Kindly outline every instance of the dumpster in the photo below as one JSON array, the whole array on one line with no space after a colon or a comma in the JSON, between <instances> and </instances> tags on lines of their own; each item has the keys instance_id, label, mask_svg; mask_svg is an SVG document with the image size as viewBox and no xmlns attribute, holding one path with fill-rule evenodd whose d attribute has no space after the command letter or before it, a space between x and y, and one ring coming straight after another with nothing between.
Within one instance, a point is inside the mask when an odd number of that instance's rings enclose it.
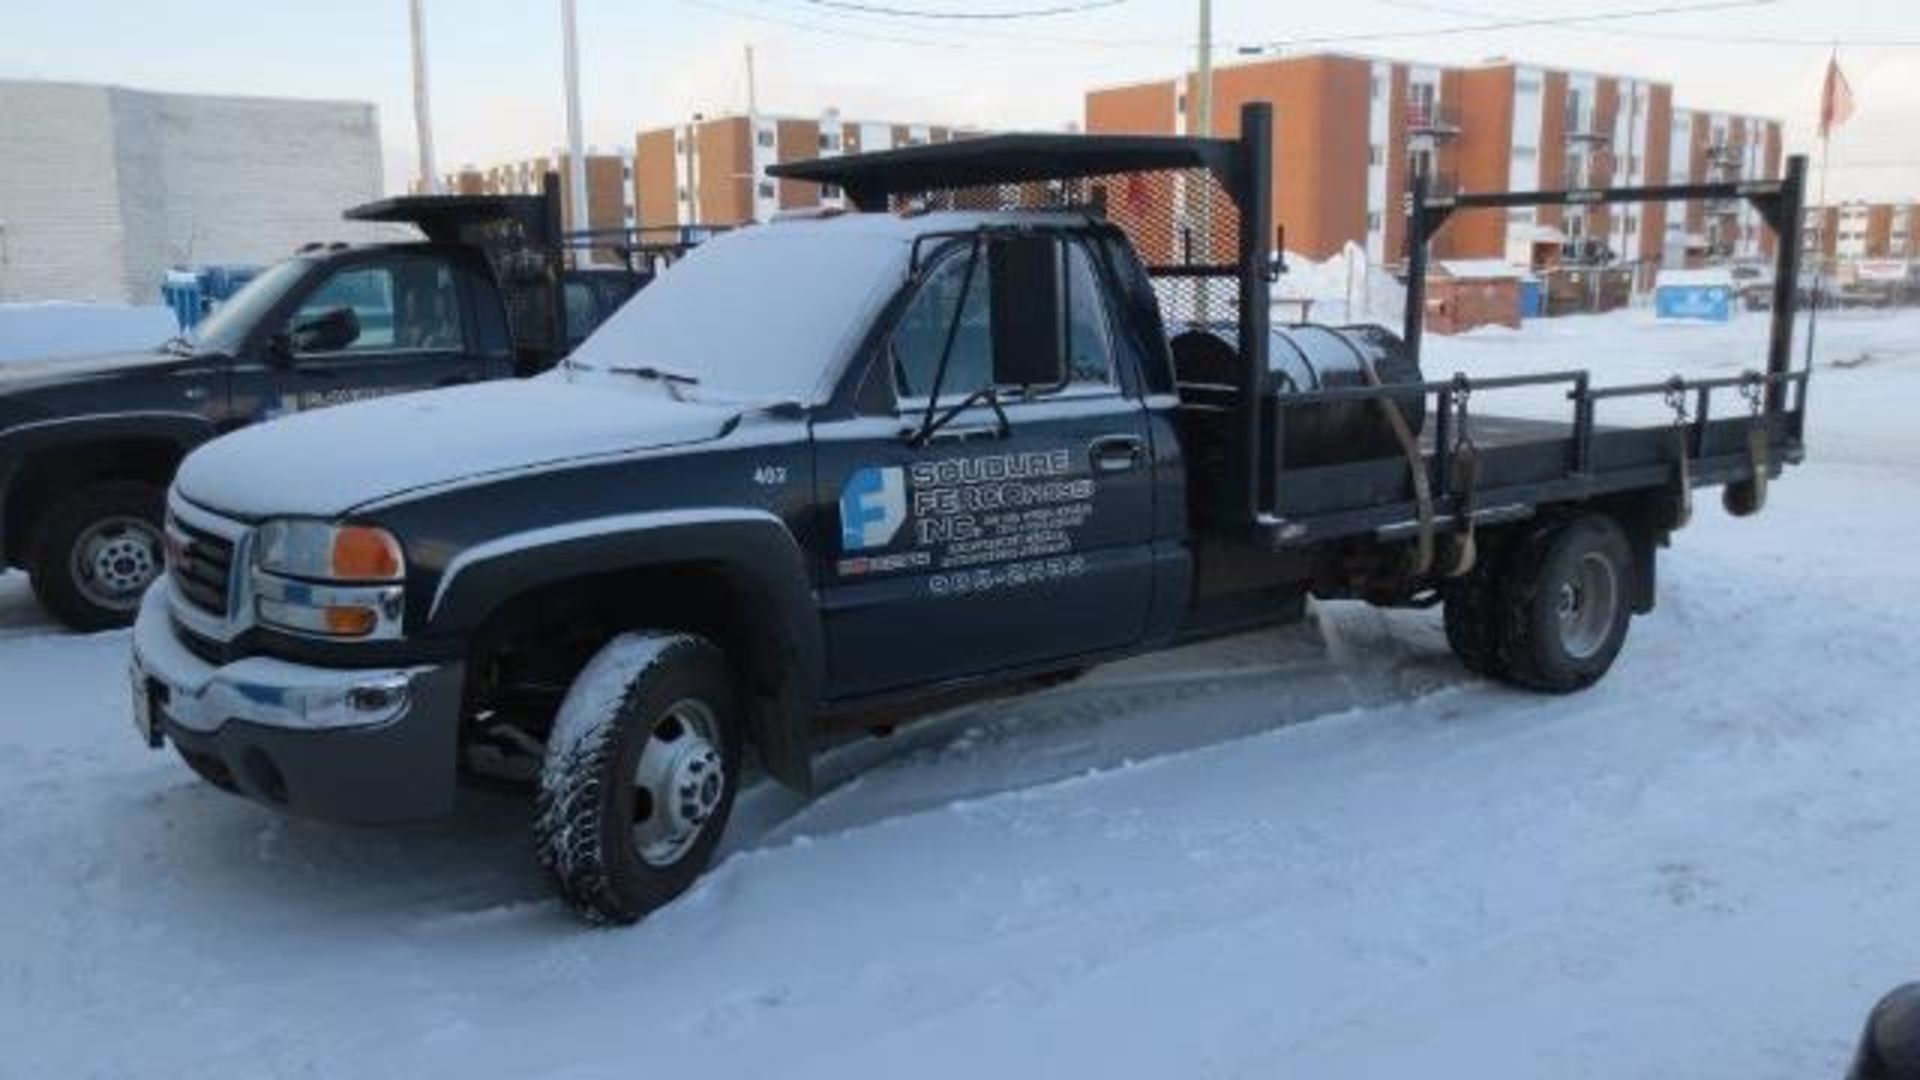
<instances>
[{"instance_id":1,"label":"dumpster","mask_svg":"<svg viewBox=\"0 0 1920 1080\"><path fill-rule=\"evenodd\" d=\"M1732 274L1724 268L1662 270L1655 277L1655 310L1657 318L1725 322L1731 320L1736 292Z\"/></svg>"}]
</instances>

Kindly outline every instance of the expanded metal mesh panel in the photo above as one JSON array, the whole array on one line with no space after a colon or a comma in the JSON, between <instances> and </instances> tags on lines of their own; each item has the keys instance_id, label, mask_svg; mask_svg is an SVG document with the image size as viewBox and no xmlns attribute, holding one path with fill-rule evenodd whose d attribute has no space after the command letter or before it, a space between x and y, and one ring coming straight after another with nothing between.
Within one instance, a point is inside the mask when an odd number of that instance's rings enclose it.
<instances>
[{"instance_id":1,"label":"expanded metal mesh panel","mask_svg":"<svg viewBox=\"0 0 1920 1080\"><path fill-rule=\"evenodd\" d=\"M958 188L894 197L892 208L977 211L1084 210L1104 217L1123 231L1147 267L1169 331L1203 327L1231 336L1237 329L1239 312L1238 275L1240 216L1235 203L1213 174L1201 168Z\"/></svg>"},{"instance_id":2,"label":"expanded metal mesh panel","mask_svg":"<svg viewBox=\"0 0 1920 1080\"><path fill-rule=\"evenodd\" d=\"M459 241L483 249L503 290L509 316L510 330L516 350L546 352L559 347L553 336L557 321L553 306L555 298L553 285L560 273L560 254L552 244L541 242L524 223L510 218L462 226Z\"/></svg>"}]
</instances>

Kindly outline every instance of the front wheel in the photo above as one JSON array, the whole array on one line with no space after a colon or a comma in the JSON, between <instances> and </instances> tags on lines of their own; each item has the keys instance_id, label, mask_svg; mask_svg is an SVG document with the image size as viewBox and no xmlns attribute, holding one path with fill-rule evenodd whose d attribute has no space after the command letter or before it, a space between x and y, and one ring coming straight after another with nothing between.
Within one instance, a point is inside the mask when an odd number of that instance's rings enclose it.
<instances>
[{"instance_id":1,"label":"front wheel","mask_svg":"<svg viewBox=\"0 0 1920 1080\"><path fill-rule=\"evenodd\" d=\"M1553 693L1567 693L1593 684L1609 670L1624 642L1630 618L1635 568L1628 538L1613 518L1595 512L1540 528L1522 540L1505 569L1502 585L1499 653L1506 678L1525 687Z\"/></svg>"},{"instance_id":2,"label":"front wheel","mask_svg":"<svg viewBox=\"0 0 1920 1080\"><path fill-rule=\"evenodd\" d=\"M708 864L730 814L740 769L742 720L726 661L718 649L703 638L689 634L650 631L623 634L600 650L573 683L558 713L547 746L534 827L536 849L557 890L580 915L594 922L632 923L685 891Z\"/></svg>"},{"instance_id":3,"label":"front wheel","mask_svg":"<svg viewBox=\"0 0 1920 1080\"><path fill-rule=\"evenodd\" d=\"M164 495L158 486L135 481L105 481L86 486L52 507L41 523L28 562L35 595L56 618L71 629L87 632L129 625L137 613L142 594L162 572L165 563L162 530Z\"/></svg>"}]
</instances>

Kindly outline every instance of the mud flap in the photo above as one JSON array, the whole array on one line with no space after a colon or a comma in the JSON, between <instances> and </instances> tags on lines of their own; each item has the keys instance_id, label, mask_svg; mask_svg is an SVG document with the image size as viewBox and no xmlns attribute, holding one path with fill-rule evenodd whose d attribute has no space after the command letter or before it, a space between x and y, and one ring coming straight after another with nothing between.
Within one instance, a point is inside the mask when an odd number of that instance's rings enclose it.
<instances>
[{"instance_id":1,"label":"mud flap","mask_svg":"<svg viewBox=\"0 0 1920 1080\"><path fill-rule=\"evenodd\" d=\"M752 698L750 723L753 743L763 769L779 782L801 794L811 796L814 792L811 764L813 719L809 711L795 706L789 699L793 696L790 690L784 690L780 696L756 695Z\"/></svg>"},{"instance_id":2,"label":"mud flap","mask_svg":"<svg viewBox=\"0 0 1920 1080\"><path fill-rule=\"evenodd\" d=\"M1723 505L1730 514L1739 517L1749 516L1764 509L1768 493L1770 458L1770 445L1767 430L1756 422L1748 431L1748 454L1752 471L1752 478L1727 485L1722 494Z\"/></svg>"}]
</instances>

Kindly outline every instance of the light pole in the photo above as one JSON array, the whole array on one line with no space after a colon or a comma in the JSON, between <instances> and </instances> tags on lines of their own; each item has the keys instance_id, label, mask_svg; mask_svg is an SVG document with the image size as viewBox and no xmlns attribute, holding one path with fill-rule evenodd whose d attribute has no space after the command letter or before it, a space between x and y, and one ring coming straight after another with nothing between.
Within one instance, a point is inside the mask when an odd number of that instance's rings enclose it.
<instances>
[{"instance_id":1,"label":"light pole","mask_svg":"<svg viewBox=\"0 0 1920 1080\"><path fill-rule=\"evenodd\" d=\"M1212 35L1211 0L1199 0L1198 50L1196 103L1197 121L1195 133L1201 137L1210 137L1212 133Z\"/></svg>"},{"instance_id":2,"label":"light pole","mask_svg":"<svg viewBox=\"0 0 1920 1080\"><path fill-rule=\"evenodd\" d=\"M574 0L562 0L564 48L564 74L566 85L566 105L569 148L569 180L573 214L573 225L576 229L589 220L588 214L586 169L580 107L575 6Z\"/></svg>"},{"instance_id":3,"label":"light pole","mask_svg":"<svg viewBox=\"0 0 1920 1080\"><path fill-rule=\"evenodd\" d=\"M409 0L412 43L413 91L417 141L420 190L428 194L439 194L441 185L435 165L429 96L423 8L423 0Z\"/></svg>"}]
</instances>

